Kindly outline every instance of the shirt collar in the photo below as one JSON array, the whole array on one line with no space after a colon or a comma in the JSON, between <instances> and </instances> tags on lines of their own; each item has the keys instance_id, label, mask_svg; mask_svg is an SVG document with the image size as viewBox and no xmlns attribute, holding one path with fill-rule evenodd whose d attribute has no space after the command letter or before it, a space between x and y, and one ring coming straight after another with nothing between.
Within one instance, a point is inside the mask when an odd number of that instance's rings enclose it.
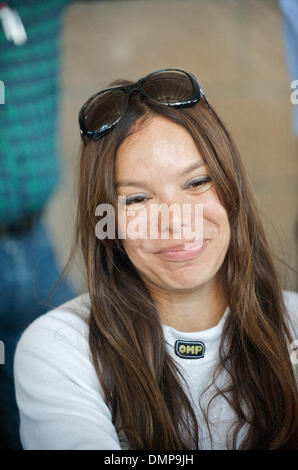
<instances>
[{"instance_id":1,"label":"shirt collar","mask_svg":"<svg viewBox=\"0 0 298 470\"><path fill-rule=\"evenodd\" d=\"M168 325L162 325L164 333L165 340L169 349L170 354L174 356L177 361L196 363L194 362L203 363L216 359L218 356L218 348L224 324L227 317L230 312L230 308L228 306L218 324L208 329L200 331L194 331L188 332L180 331ZM202 343L203 350L204 354L196 356L191 353L196 352L196 348L189 349L189 354L186 353L179 356L178 346L182 344L184 340L186 346L195 343L194 345Z\"/></svg>"}]
</instances>

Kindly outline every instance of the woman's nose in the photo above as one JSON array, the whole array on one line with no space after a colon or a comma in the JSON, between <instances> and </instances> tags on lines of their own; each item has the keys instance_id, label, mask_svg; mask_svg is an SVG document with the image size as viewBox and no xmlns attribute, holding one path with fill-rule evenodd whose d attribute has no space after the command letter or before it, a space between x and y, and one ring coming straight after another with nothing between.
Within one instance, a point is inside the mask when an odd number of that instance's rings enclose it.
<instances>
[{"instance_id":1,"label":"woman's nose","mask_svg":"<svg viewBox=\"0 0 298 470\"><path fill-rule=\"evenodd\" d=\"M188 240L192 240L194 237L199 238L203 236L203 204L197 204L195 205L185 201L179 202L175 201L175 202L160 204L160 210L158 214L158 232L161 238L171 238Z\"/></svg>"}]
</instances>

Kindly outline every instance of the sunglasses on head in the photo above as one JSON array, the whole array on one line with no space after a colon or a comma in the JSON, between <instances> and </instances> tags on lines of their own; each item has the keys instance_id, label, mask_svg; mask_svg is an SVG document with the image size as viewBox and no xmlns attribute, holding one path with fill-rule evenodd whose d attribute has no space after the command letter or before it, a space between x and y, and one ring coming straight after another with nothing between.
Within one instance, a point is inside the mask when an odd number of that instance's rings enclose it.
<instances>
[{"instance_id":1,"label":"sunglasses on head","mask_svg":"<svg viewBox=\"0 0 298 470\"><path fill-rule=\"evenodd\" d=\"M210 107L204 92L199 82L194 75L183 70L174 68L165 68L151 73L132 84L127 86L117 86L105 89L95 94L89 98L81 108L78 117L81 136L91 140L97 140L112 130L124 114L127 108L132 92L137 91L151 102L177 108L188 107L192 106L199 102L202 95L208 107Z\"/></svg>"}]
</instances>

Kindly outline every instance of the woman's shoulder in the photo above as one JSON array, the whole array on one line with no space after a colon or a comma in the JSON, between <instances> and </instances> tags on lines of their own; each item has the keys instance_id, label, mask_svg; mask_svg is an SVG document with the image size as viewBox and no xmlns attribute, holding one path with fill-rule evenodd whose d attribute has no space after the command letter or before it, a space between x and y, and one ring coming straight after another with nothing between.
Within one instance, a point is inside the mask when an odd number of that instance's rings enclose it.
<instances>
[{"instance_id":1,"label":"woman's shoulder","mask_svg":"<svg viewBox=\"0 0 298 470\"><path fill-rule=\"evenodd\" d=\"M24 331L20 339L34 335L41 334L46 332L54 334L63 334L64 330L67 329L67 336L72 330L74 334L84 335L85 336L88 331L88 322L90 314L90 300L89 293L84 293L52 309L35 319Z\"/></svg>"},{"instance_id":2,"label":"woman's shoulder","mask_svg":"<svg viewBox=\"0 0 298 470\"><path fill-rule=\"evenodd\" d=\"M82 294L77 296L70 300L50 310L46 313L37 318L33 323L39 324L45 323L45 324L49 322L53 324L56 322L68 322L74 326L83 324L88 322L90 314L90 297L88 292Z\"/></svg>"},{"instance_id":3,"label":"woman's shoulder","mask_svg":"<svg viewBox=\"0 0 298 470\"><path fill-rule=\"evenodd\" d=\"M15 368L22 365L22 363L30 358L32 361L40 355L48 358L52 357L53 359L59 356L61 361L72 358L71 362L74 363L76 358L82 360L83 355L88 361L90 356L88 340L89 334L90 298L88 293L84 293L52 309L35 319L23 332L18 341L14 358Z\"/></svg>"}]
</instances>

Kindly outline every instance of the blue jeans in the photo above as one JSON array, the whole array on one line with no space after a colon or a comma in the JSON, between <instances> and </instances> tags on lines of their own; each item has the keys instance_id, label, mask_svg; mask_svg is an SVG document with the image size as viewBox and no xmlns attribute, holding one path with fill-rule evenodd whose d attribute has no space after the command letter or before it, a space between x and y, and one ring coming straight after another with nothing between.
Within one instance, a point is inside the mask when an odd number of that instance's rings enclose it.
<instances>
[{"instance_id":1,"label":"blue jeans","mask_svg":"<svg viewBox=\"0 0 298 470\"><path fill-rule=\"evenodd\" d=\"M0 365L0 449L10 449L17 450L22 449L19 434L19 415L15 395L13 373L13 360L17 342L25 328L36 318L77 295L69 281L62 279L48 300L48 296L60 273L61 269L55 255L45 224L42 219L38 219L28 233L0 236L0 340L4 343L5 355L5 363Z\"/></svg>"}]
</instances>

